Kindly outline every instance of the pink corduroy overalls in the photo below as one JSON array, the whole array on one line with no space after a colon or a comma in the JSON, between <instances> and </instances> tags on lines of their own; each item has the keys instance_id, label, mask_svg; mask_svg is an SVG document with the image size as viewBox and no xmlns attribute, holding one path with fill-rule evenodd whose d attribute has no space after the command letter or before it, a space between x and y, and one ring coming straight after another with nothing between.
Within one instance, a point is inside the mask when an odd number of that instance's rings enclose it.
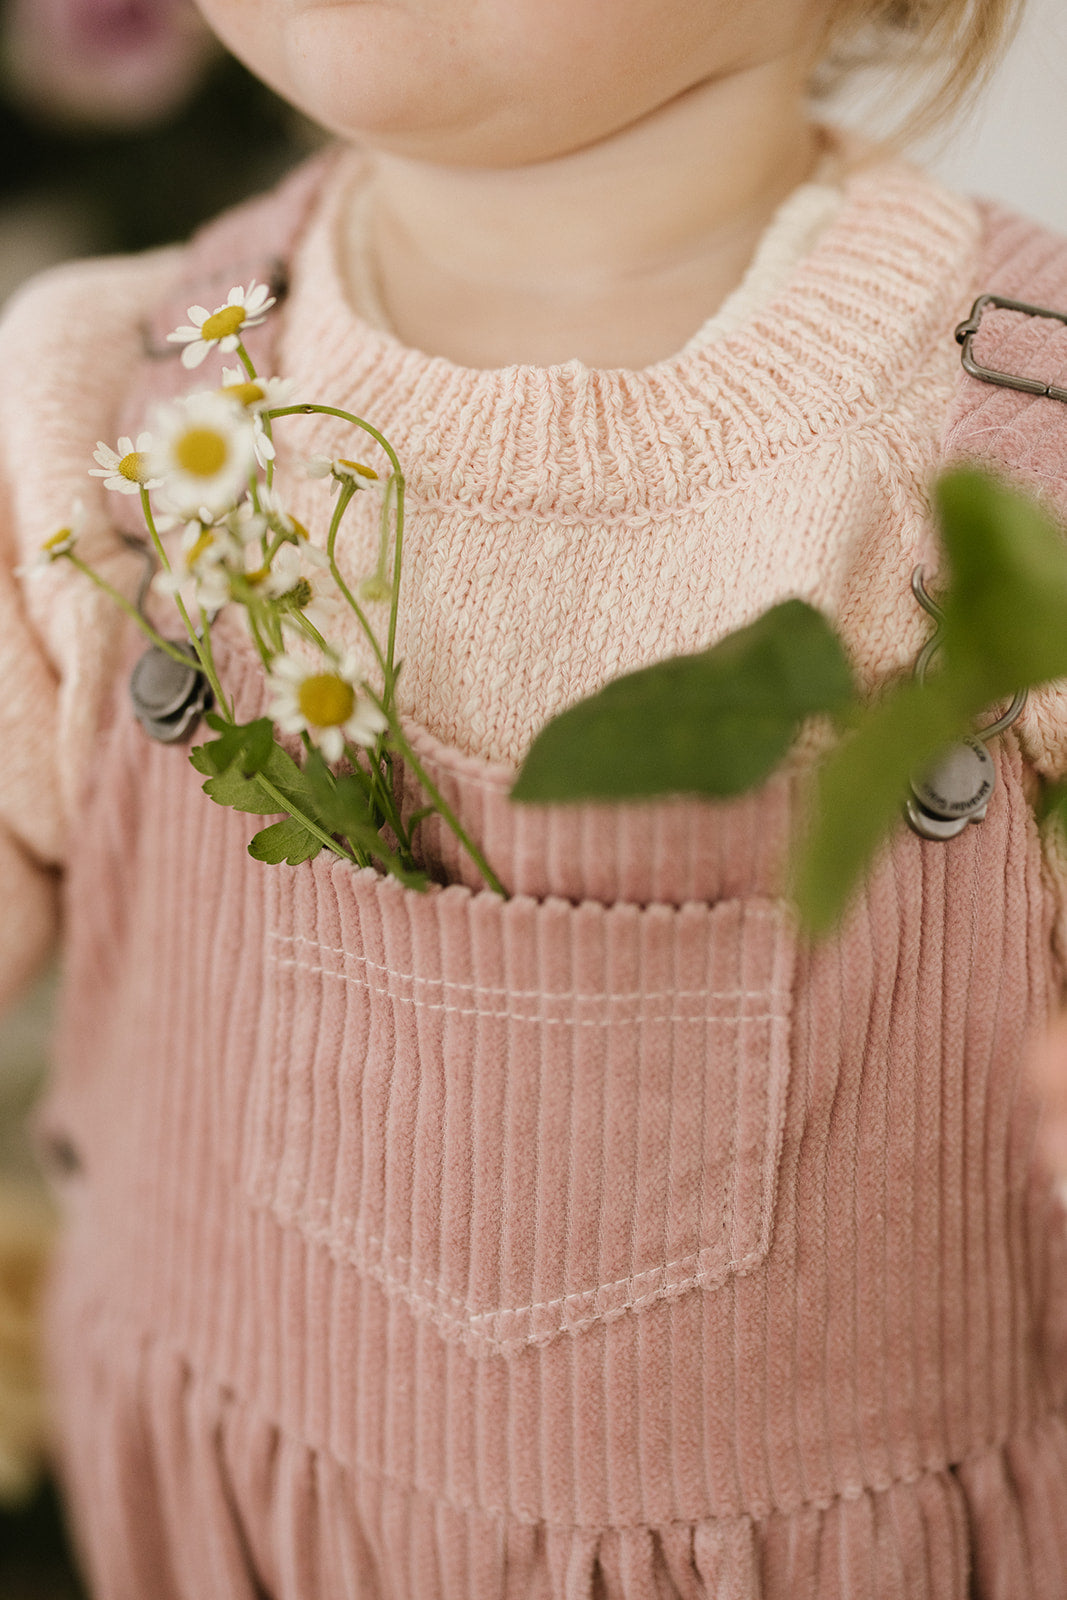
<instances>
[{"instance_id":1,"label":"pink corduroy overalls","mask_svg":"<svg viewBox=\"0 0 1067 1600\"><path fill-rule=\"evenodd\" d=\"M413 731L420 753L514 894L489 894L434 822L421 837L438 885L423 895L324 854L297 868L262 867L244 849L256 821L210 804L182 749L150 743L131 716L123 680L101 740L66 886L66 993L58 1072L42 1118L43 1135L66 1153L68 1222L47 1315L63 1474L97 1600L1026 1600L1067 1597L1067 1262L1065 1216L1032 1154L1036 1110L1019 1075L1025 1045L1059 998L1052 895L1016 741L998 742L999 784L986 821L944 845L899 831L840 937L813 948L798 938L780 883L798 781L786 773L736 803L521 809L506 798L511 774ZM289 251L317 178L313 169L198 239L161 329ZM1064 476L1065 412L968 382L957 397L945 446ZM989 287L1067 304L1067 250L1027 224L988 214ZM225 613L214 630L220 668L246 714L260 709L260 668ZM135 432L148 394L178 390L186 374L156 353L128 412ZM1035 330L1012 322L994 348L1002 367L1025 361ZM192 898L204 908L195 938L174 908ZM240 951L237 980L219 981L220 950Z\"/></svg>"}]
</instances>

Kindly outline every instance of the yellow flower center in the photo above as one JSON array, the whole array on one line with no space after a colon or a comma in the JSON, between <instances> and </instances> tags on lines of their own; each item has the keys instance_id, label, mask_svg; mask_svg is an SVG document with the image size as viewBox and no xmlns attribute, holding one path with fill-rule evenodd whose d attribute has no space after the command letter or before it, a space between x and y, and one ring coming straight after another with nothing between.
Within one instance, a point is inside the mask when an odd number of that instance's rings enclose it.
<instances>
[{"instance_id":1,"label":"yellow flower center","mask_svg":"<svg viewBox=\"0 0 1067 1600\"><path fill-rule=\"evenodd\" d=\"M310 675L299 687L298 702L301 713L309 724L316 727L338 726L349 720L355 705L355 691L347 681L335 674Z\"/></svg>"},{"instance_id":2,"label":"yellow flower center","mask_svg":"<svg viewBox=\"0 0 1067 1600\"><path fill-rule=\"evenodd\" d=\"M378 475L376 471L365 464L346 458L337 458L339 466L371 479L377 479Z\"/></svg>"},{"instance_id":3,"label":"yellow flower center","mask_svg":"<svg viewBox=\"0 0 1067 1600\"><path fill-rule=\"evenodd\" d=\"M220 340L238 332L245 320L245 309L239 305L228 305L215 312L204 321L201 328L201 338L205 340Z\"/></svg>"},{"instance_id":4,"label":"yellow flower center","mask_svg":"<svg viewBox=\"0 0 1067 1600\"><path fill-rule=\"evenodd\" d=\"M228 397L232 398L245 407L250 407L265 398L266 392L260 384L248 381L224 386L221 392Z\"/></svg>"},{"instance_id":5,"label":"yellow flower center","mask_svg":"<svg viewBox=\"0 0 1067 1600\"><path fill-rule=\"evenodd\" d=\"M135 451L125 454L118 463L118 473L128 481L139 484L143 484L147 481L146 458L142 452Z\"/></svg>"},{"instance_id":6,"label":"yellow flower center","mask_svg":"<svg viewBox=\"0 0 1067 1600\"><path fill-rule=\"evenodd\" d=\"M59 530L44 542L41 548L45 551L52 550L72 538L72 530L68 527L64 527Z\"/></svg>"},{"instance_id":7,"label":"yellow flower center","mask_svg":"<svg viewBox=\"0 0 1067 1600\"><path fill-rule=\"evenodd\" d=\"M193 476L209 478L221 471L228 458L228 444L224 435L214 429L201 427L189 429L178 438L174 447L174 456L179 466Z\"/></svg>"}]
</instances>

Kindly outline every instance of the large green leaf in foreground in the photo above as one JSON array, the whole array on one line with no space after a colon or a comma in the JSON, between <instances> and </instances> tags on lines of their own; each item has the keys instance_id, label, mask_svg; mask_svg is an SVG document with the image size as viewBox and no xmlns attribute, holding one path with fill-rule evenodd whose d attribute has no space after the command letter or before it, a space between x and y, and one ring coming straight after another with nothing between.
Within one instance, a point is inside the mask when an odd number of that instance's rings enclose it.
<instances>
[{"instance_id":1,"label":"large green leaf in foreground","mask_svg":"<svg viewBox=\"0 0 1067 1600\"><path fill-rule=\"evenodd\" d=\"M982 470L962 468L942 474L933 495L950 580L943 597L942 647L924 687L908 677L858 709L842 644L827 621L800 600L786 601L702 654L664 661L615 681L549 723L532 745L511 794L519 801L622 799L681 793L726 797L761 784L785 756L803 719L815 714L848 715L849 732L821 765L812 786L811 811L793 857L793 886L802 920L815 933L835 927L876 852L897 825L910 777L928 767L944 747L969 732L988 709L1026 688L1067 676L1067 542L1061 529L1036 501Z\"/></svg>"},{"instance_id":2,"label":"large green leaf in foreground","mask_svg":"<svg viewBox=\"0 0 1067 1600\"><path fill-rule=\"evenodd\" d=\"M521 801L565 801L637 798L663 794L734 795L761 783L783 759L802 721L815 713L839 713L854 695L850 670L837 636L821 614L800 600L788 600L701 654L668 659L613 681L595 695L569 708L547 725L532 744L510 794Z\"/></svg>"},{"instance_id":3,"label":"large green leaf in foreground","mask_svg":"<svg viewBox=\"0 0 1067 1600\"><path fill-rule=\"evenodd\" d=\"M1062 529L1032 498L977 469L959 469L943 475L935 488L935 503L951 581L942 603L945 614L943 633L945 671L955 693L977 711L996 700L1067 674L1067 542Z\"/></svg>"},{"instance_id":4,"label":"large green leaf in foreground","mask_svg":"<svg viewBox=\"0 0 1067 1600\"><path fill-rule=\"evenodd\" d=\"M853 732L833 751L816 778L810 824L801 840L796 863L795 894L803 923L815 933L835 927L876 851L898 821L910 776L928 766L944 747L970 731L991 705L1051 679L1067 676L1067 547L1062 530L1032 499L983 472L966 467L941 476L934 497L951 580L943 597L943 652L924 689L909 678L860 713Z\"/></svg>"}]
</instances>

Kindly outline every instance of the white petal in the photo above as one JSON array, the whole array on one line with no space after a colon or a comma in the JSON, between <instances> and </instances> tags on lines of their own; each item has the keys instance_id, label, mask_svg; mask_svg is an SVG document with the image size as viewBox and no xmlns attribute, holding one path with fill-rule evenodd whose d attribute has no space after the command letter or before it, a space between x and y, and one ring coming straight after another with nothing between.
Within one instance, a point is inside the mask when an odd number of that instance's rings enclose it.
<instances>
[{"instance_id":1,"label":"white petal","mask_svg":"<svg viewBox=\"0 0 1067 1600\"><path fill-rule=\"evenodd\" d=\"M310 675L310 669L307 665L291 655L284 654L275 657L271 664L271 671L272 675L298 686Z\"/></svg>"},{"instance_id":2,"label":"white petal","mask_svg":"<svg viewBox=\"0 0 1067 1600\"><path fill-rule=\"evenodd\" d=\"M198 367L206 357L211 347L211 343L199 342L188 344L182 353L182 363L188 370Z\"/></svg>"}]
</instances>

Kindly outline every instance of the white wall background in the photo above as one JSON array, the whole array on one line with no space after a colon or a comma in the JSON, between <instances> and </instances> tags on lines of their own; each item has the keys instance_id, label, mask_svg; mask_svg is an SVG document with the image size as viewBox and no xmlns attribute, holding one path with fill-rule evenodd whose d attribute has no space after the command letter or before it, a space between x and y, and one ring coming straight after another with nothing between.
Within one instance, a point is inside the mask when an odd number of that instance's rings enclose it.
<instances>
[{"instance_id":1,"label":"white wall background","mask_svg":"<svg viewBox=\"0 0 1067 1600\"><path fill-rule=\"evenodd\" d=\"M975 112L960 123L936 145L918 145L912 153L952 187L971 194L998 199L1067 235L1067 0L1029 0L1022 27ZM842 119L863 127L873 100L861 91L842 106Z\"/></svg>"}]
</instances>

